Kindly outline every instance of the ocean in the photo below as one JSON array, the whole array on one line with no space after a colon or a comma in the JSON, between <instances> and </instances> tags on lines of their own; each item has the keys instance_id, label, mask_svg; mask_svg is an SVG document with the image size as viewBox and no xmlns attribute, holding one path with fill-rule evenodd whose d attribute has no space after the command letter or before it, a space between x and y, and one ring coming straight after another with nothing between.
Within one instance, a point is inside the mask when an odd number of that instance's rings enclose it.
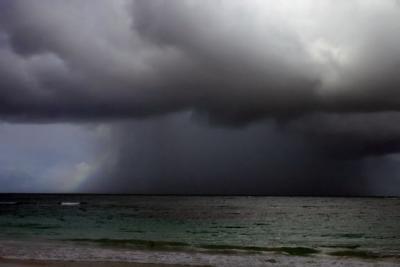
<instances>
[{"instance_id":1,"label":"ocean","mask_svg":"<svg viewBox=\"0 0 400 267\"><path fill-rule=\"evenodd\" d=\"M373 262L389 258L394 265L400 257L400 198L319 198L313 197L173 196L95 195L27 194L2 194L0 198L0 257L17 259L72 260L101 260L128 261L183 264L204 264L219 265L240 263L240 259L254 259L254 267L261 260L268 264L286 257L310 259L333 259L352 258ZM228 259L236 261L230 263Z\"/></svg>"}]
</instances>

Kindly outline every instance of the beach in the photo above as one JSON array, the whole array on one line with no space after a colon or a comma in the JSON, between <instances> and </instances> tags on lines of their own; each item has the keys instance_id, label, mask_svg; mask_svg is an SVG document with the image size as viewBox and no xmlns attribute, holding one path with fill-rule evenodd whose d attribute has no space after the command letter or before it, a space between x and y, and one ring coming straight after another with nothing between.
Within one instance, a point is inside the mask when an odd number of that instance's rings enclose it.
<instances>
[{"instance_id":1,"label":"beach","mask_svg":"<svg viewBox=\"0 0 400 267\"><path fill-rule=\"evenodd\" d=\"M393 267L400 266L400 261L398 260L392 259L380 261L360 260L361 259L343 258L330 259L324 258L304 258L296 257L294 258L282 256L269 256L264 258L250 259L246 259L239 260L231 256L220 257L212 255L208 264L178 264L148 263L108 261L80 261L42 260L0 259L0 267L180 267L195 266L199 267L212 266L252 266L291 267L327 267L331 266L342 267Z\"/></svg>"},{"instance_id":2,"label":"beach","mask_svg":"<svg viewBox=\"0 0 400 267\"><path fill-rule=\"evenodd\" d=\"M129 262L131 263L123 262L87 262L61 261L27 260L0 259L0 267L184 267L181 265L175 265L153 264L135 263Z\"/></svg>"},{"instance_id":3,"label":"beach","mask_svg":"<svg viewBox=\"0 0 400 267\"><path fill-rule=\"evenodd\" d=\"M101 266L222 266L312 266L362 266L387 267L400 266L400 231L398 221L400 217L400 198L323 198L281 197L199 197L100 195L3 195L0 207L0 266L22 267L29 266ZM74 205L62 205L62 203L74 203Z\"/></svg>"},{"instance_id":4,"label":"beach","mask_svg":"<svg viewBox=\"0 0 400 267\"><path fill-rule=\"evenodd\" d=\"M31 267L35 266L50 267L71 267L92 266L101 267L105 266L116 267L167 267L190 266L219 266L223 267L238 266L251 266L260 267L264 266L303 267L331 266L342 267L391 267L400 266L400 259L396 257L377 258L364 256L357 254L345 256L335 256L324 254L293 255L283 252L252 252L236 250L206 250L200 251L166 250L117 248L92 246L78 246L60 242L56 243L8 241L0 241L0 267Z\"/></svg>"},{"instance_id":5,"label":"beach","mask_svg":"<svg viewBox=\"0 0 400 267\"><path fill-rule=\"evenodd\" d=\"M195 266L199 265L177 265L155 264L131 263L117 262L76 262L64 261L66 262L58 261L46 261L24 260L0 260L0 267L176 267ZM381 264L376 264L365 262L347 261L343 262L334 261L330 262L318 263L317 262L301 265L301 263L295 263L283 265L282 263L278 264L272 263L266 263L261 266L280 266L284 267L307 266L313 267L322 266L333 266L342 267L349 266L360 267L364 266L369 267L391 267L400 266L400 265L391 263Z\"/></svg>"}]
</instances>

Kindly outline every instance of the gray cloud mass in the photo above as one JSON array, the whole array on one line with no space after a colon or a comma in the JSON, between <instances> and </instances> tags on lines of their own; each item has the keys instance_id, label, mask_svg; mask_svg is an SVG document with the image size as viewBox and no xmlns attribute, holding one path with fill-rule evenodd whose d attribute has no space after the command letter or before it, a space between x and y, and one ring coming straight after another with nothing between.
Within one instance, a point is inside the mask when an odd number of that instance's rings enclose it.
<instances>
[{"instance_id":1,"label":"gray cloud mass","mask_svg":"<svg viewBox=\"0 0 400 267\"><path fill-rule=\"evenodd\" d=\"M191 109L218 122L236 125L264 117L292 116L301 113L324 111L329 112L352 112L395 111L399 110L400 58L399 34L400 30L400 9L395 1L323 1L317 4L312 1L297 1L289 7L287 1L277 3L273 1L169 1L98 1L95 6L91 1L50 1L30 2L18 1L2 1L0 24L1 82L1 117L6 120L82 120L128 118Z\"/></svg>"},{"instance_id":2,"label":"gray cloud mass","mask_svg":"<svg viewBox=\"0 0 400 267\"><path fill-rule=\"evenodd\" d=\"M202 0L117 0L113 1L49 0L34 1L2 0L0 6L0 120L23 123L109 123L113 129L109 143L110 157L103 158L96 185L88 183L88 190L108 188L116 191L126 189L133 173L142 180L139 192L167 192L168 184L180 192L194 184L199 186L198 192L206 192L207 185L213 184L217 194L229 180L232 187L225 190L235 193L246 186L245 177L249 177L255 187L246 187L245 192L267 193L282 192L289 194L295 192L333 194L370 193L365 171L369 168L376 178L382 169L394 169L396 159L390 158L390 164L381 159L400 152L399 110L400 106L400 4L394 0L286 0L282 1L264 0ZM164 130L173 132L164 140ZM324 182L329 180L332 188L326 188ZM379 168L370 168L377 159ZM262 180L275 175L276 179ZM286 181L283 187L278 181Z\"/></svg>"}]
</instances>

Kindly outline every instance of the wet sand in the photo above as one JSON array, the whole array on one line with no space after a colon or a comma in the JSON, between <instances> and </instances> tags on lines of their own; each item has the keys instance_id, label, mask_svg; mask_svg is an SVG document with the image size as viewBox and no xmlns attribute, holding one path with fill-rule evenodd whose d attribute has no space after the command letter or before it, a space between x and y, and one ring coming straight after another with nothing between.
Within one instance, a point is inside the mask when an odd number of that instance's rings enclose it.
<instances>
[{"instance_id":1,"label":"wet sand","mask_svg":"<svg viewBox=\"0 0 400 267\"><path fill-rule=\"evenodd\" d=\"M0 267L161 267L208 266L231 267L235 266L274 267L368 267L400 267L400 258L365 258L346 255L342 256L333 256L322 252L317 254L298 256L282 252L273 252L251 253L236 251L200 251L142 250L88 246L77 246L71 243L47 242L5 241L0 241Z\"/></svg>"},{"instance_id":2,"label":"wet sand","mask_svg":"<svg viewBox=\"0 0 400 267\"><path fill-rule=\"evenodd\" d=\"M215 262L215 264L205 265L197 265L199 264L189 265L165 264L159 263L155 264L151 263L118 262L110 261L67 261L45 260L30 260L8 259L4 259L0 258L0 267L199 267L222 266L252 266L251 262L239 262L235 261L231 262ZM386 261L381 261L377 262L373 261L352 259L348 258L329 258L297 257L293 258L280 255L273 258L266 259L262 263L258 262L254 266L273 267L332 267L330 266L340 267L400 267L399 261L394 259Z\"/></svg>"},{"instance_id":3,"label":"wet sand","mask_svg":"<svg viewBox=\"0 0 400 267\"><path fill-rule=\"evenodd\" d=\"M30 260L22 260L4 259L0 259L0 267L184 267L188 265L176 265L162 264L138 263L116 262L94 262L82 261L78 262L70 261L52 261Z\"/></svg>"}]
</instances>

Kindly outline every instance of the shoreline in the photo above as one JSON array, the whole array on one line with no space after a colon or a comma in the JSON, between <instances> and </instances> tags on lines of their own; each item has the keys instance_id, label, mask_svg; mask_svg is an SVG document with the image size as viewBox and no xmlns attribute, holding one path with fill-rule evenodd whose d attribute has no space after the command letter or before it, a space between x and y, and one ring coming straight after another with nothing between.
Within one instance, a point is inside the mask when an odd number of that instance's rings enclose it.
<instances>
[{"instance_id":1,"label":"shoreline","mask_svg":"<svg viewBox=\"0 0 400 267\"><path fill-rule=\"evenodd\" d=\"M350 257L345 255L339 256L334 256L323 254L313 254L301 256L290 255L286 253L269 252L249 253L232 252L226 253L222 251L211 251L205 252L160 250L138 250L126 248L113 248L90 246L79 246L70 243L15 241L0 241L0 267L150 267L219 266L223 267L240 266L255 266L260 267L271 266L275 267L279 266L292 267L326 267L330 266L343 267L400 267L400 258L364 258Z\"/></svg>"},{"instance_id":2,"label":"shoreline","mask_svg":"<svg viewBox=\"0 0 400 267\"><path fill-rule=\"evenodd\" d=\"M143 263L128 262L98 261L71 261L49 260L34 260L12 259L6 259L0 257L0 267L186 267L190 265L165 264ZM205 265L201 267L206 267Z\"/></svg>"},{"instance_id":3,"label":"shoreline","mask_svg":"<svg viewBox=\"0 0 400 267\"><path fill-rule=\"evenodd\" d=\"M245 261L238 261L226 258L221 261L215 260L204 264L193 262L184 264L164 263L148 263L125 261L99 260L64 260L42 259L24 259L4 258L0 256L0 267L204 267L219 266L223 267L228 266L242 266L279 267L328 267L332 266L341 267L400 267L400 262L396 261L383 261L363 260L351 258L331 258L309 257L293 257L280 255L280 256L275 255L275 257L270 257L254 262Z\"/></svg>"}]
</instances>

